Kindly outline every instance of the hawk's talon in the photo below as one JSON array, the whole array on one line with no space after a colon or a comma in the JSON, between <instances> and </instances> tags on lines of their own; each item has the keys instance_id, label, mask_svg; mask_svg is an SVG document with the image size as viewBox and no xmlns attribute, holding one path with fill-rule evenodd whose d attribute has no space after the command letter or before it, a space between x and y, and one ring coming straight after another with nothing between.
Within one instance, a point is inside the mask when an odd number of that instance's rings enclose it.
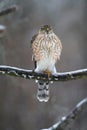
<instances>
[{"instance_id":1,"label":"hawk's talon","mask_svg":"<svg viewBox=\"0 0 87 130\"><path fill-rule=\"evenodd\" d=\"M43 72L43 73L47 75L48 77L49 78L52 74L50 71L46 70Z\"/></svg>"}]
</instances>

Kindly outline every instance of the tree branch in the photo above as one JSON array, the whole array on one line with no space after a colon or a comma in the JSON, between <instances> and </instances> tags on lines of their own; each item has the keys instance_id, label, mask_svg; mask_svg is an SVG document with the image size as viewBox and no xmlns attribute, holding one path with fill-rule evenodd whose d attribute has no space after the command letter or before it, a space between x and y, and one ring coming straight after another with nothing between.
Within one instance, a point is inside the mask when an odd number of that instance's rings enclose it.
<instances>
[{"instance_id":1,"label":"tree branch","mask_svg":"<svg viewBox=\"0 0 87 130\"><path fill-rule=\"evenodd\" d=\"M0 65L0 74L4 74L5 75L6 74L12 76L21 77L27 79L32 79L41 80L48 81L46 80L53 81L63 81L74 80L82 78L87 78L87 69L84 69L73 71L61 73L56 73L55 75L51 75L49 78L46 74L38 73L37 73L32 70L28 70L14 67L8 66L6 66Z\"/></svg>"},{"instance_id":2,"label":"tree branch","mask_svg":"<svg viewBox=\"0 0 87 130\"><path fill-rule=\"evenodd\" d=\"M7 15L10 13L15 12L17 9L18 8L17 5L13 5L8 8L4 9L0 11L0 16ZM0 38L2 38L6 30L6 27L4 25L0 25Z\"/></svg>"},{"instance_id":3,"label":"tree branch","mask_svg":"<svg viewBox=\"0 0 87 130\"><path fill-rule=\"evenodd\" d=\"M17 6L15 5L14 5L10 7L2 10L0 12L0 16L6 15L13 12L17 10Z\"/></svg>"},{"instance_id":4,"label":"tree branch","mask_svg":"<svg viewBox=\"0 0 87 130\"><path fill-rule=\"evenodd\" d=\"M0 38L1 38L6 30L6 27L4 25L0 25Z\"/></svg>"},{"instance_id":5,"label":"tree branch","mask_svg":"<svg viewBox=\"0 0 87 130\"><path fill-rule=\"evenodd\" d=\"M69 129L67 128L71 126L70 125L79 115L83 110L87 108L87 98L84 99L76 105L74 109L69 113L70 114L66 116L61 118L61 120L49 128L45 129L41 129L44 130L65 130L66 128Z\"/></svg>"}]
</instances>

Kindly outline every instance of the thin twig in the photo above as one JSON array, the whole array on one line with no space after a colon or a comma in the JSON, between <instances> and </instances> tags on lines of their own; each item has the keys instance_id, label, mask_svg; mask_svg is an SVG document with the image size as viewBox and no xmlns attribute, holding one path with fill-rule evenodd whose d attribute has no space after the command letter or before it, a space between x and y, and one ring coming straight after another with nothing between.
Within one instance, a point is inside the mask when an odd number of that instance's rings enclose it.
<instances>
[{"instance_id":1,"label":"thin twig","mask_svg":"<svg viewBox=\"0 0 87 130\"><path fill-rule=\"evenodd\" d=\"M6 15L10 13L15 12L17 9L17 5L12 5L11 7L4 9L0 11L0 16Z\"/></svg>"},{"instance_id":2,"label":"thin twig","mask_svg":"<svg viewBox=\"0 0 87 130\"><path fill-rule=\"evenodd\" d=\"M4 74L5 75L6 74L12 76L21 77L27 79L34 79L48 81L48 80L51 81L66 81L79 79L83 78L87 78L87 69L83 69L74 71L57 73L55 75L51 75L49 78L46 74L38 73L37 73L32 70L28 70L14 67L8 66L6 66L0 65L0 74Z\"/></svg>"},{"instance_id":3,"label":"thin twig","mask_svg":"<svg viewBox=\"0 0 87 130\"><path fill-rule=\"evenodd\" d=\"M61 120L49 128L45 129L41 129L44 130L65 130L66 128L69 129L67 128L71 126L70 125L80 114L83 110L87 108L87 98L84 99L76 105L74 109L69 113L70 114L66 116L61 118Z\"/></svg>"}]
</instances>

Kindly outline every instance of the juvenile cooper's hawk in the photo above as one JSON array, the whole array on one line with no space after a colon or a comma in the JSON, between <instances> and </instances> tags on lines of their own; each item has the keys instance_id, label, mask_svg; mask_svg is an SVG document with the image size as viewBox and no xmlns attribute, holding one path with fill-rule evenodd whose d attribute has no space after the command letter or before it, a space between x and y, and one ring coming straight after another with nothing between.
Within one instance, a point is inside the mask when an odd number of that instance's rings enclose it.
<instances>
[{"instance_id":1,"label":"juvenile cooper's hawk","mask_svg":"<svg viewBox=\"0 0 87 130\"><path fill-rule=\"evenodd\" d=\"M32 45L32 55L35 65L35 72L44 73L48 75L49 77L51 74L55 74L56 72L55 64L60 58L62 47L61 41L59 39L55 34L52 29L49 25L44 25L32 39L31 41ZM38 81L38 86L37 99L42 102L43 101L47 102L49 99L49 81L40 81L42 80Z\"/></svg>"}]
</instances>

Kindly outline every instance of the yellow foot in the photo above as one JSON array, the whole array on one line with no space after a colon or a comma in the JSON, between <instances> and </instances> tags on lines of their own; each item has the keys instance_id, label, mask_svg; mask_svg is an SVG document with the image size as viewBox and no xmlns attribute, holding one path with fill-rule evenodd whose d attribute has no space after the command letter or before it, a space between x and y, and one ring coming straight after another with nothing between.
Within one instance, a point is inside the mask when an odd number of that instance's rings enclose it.
<instances>
[{"instance_id":1,"label":"yellow foot","mask_svg":"<svg viewBox=\"0 0 87 130\"><path fill-rule=\"evenodd\" d=\"M43 73L47 75L48 77L49 78L52 74L50 71L46 70L43 72Z\"/></svg>"}]
</instances>

